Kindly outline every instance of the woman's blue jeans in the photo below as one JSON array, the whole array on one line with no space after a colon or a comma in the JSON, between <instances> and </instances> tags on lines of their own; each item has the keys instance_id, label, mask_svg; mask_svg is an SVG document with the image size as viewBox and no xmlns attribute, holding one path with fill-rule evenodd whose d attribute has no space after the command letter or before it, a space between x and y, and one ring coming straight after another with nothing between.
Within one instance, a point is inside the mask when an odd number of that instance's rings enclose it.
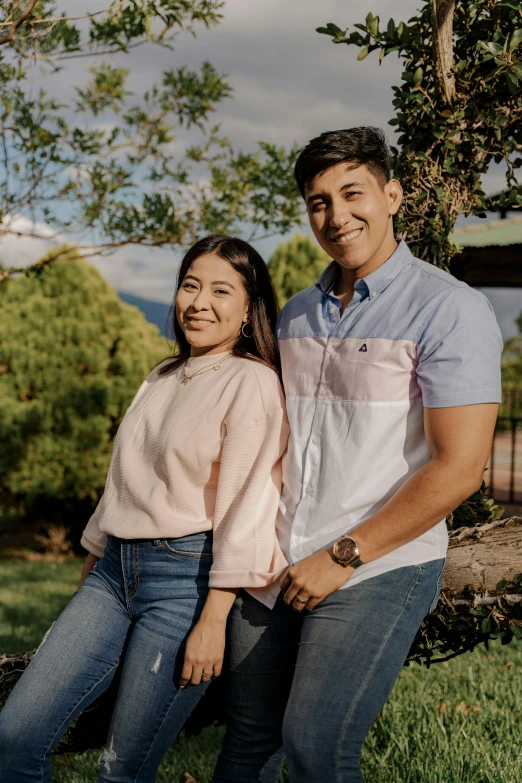
<instances>
[{"instance_id":1,"label":"woman's blue jeans","mask_svg":"<svg viewBox=\"0 0 522 783\"><path fill-rule=\"evenodd\" d=\"M208 592L208 580L212 559L212 533L203 533L176 539L149 541L126 541L110 538L105 554L46 635L37 653L16 685L0 716L0 782L5 783L46 783L51 780L50 755L72 721L108 687L121 661L121 680L106 747L100 759L99 781L106 783L143 783L153 781L162 758L206 689L206 684L179 689L185 642L199 616Z\"/></svg>"},{"instance_id":2,"label":"woman's blue jeans","mask_svg":"<svg viewBox=\"0 0 522 783\"><path fill-rule=\"evenodd\" d=\"M228 649L227 730L213 779L214 783L277 783L284 752L287 757L290 783L358 783L362 782L359 759L365 737L388 697L399 674L422 619L436 604L440 590L444 559L418 565L400 568L331 594L313 610L299 615L279 600L272 612L241 590L230 616L228 627Z\"/></svg>"}]
</instances>

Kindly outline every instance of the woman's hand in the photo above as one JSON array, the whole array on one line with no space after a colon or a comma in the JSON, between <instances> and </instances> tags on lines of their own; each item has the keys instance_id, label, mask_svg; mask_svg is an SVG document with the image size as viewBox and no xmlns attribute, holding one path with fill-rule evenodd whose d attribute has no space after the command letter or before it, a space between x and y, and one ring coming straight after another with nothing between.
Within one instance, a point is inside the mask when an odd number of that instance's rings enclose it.
<instances>
[{"instance_id":1,"label":"woman's hand","mask_svg":"<svg viewBox=\"0 0 522 783\"><path fill-rule=\"evenodd\" d=\"M184 663L180 680L180 688L184 688L187 684L196 685L221 675L225 645L225 635L226 623L219 619L207 618L202 617L195 626L189 635L186 645Z\"/></svg>"},{"instance_id":2,"label":"woman's hand","mask_svg":"<svg viewBox=\"0 0 522 783\"><path fill-rule=\"evenodd\" d=\"M221 675L224 654L226 623L238 590L234 588L210 588L199 620L191 632L187 640L184 663L180 680L180 688L184 688L187 684L196 685Z\"/></svg>"},{"instance_id":3,"label":"woman's hand","mask_svg":"<svg viewBox=\"0 0 522 783\"><path fill-rule=\"evenodd\" d=\"M81 587L88 575L93 569L96 564L100 558L90 553L89 553L83 566L80 579L79 586L77 587Z\"/></svg>"}]
</instances>

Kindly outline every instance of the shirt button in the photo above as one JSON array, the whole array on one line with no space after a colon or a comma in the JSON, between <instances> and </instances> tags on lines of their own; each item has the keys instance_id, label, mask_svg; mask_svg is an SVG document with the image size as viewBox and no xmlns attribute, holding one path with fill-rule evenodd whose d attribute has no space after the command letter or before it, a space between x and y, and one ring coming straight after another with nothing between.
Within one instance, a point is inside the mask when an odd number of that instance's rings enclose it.
<instances>
[{"instance_id":1,"label":"shirt button","mask_svg":"<svg viewBox=\"0 0 522 783\"><path fill-rule=\"evenodd\" d=\"M319 442L319 439L317 436L313 438L313 442L316 446Z\"/></svg>"},{"instance_id":2,"label":"shirt button","mask_svg":"<svg viewBox=\"0 0 522 783\"><path fill-rule=\"evenodd\" d=\"M376 291L372 291L371 293L371 297L374 298L375 298L377 294Z\"/></svg>"},{"instance_id":3,"label":"shirt button","mask_svg":"<svg viewBox=\"0 0 522 783\"><path fill-rule=\"evenodd\" d=\"M329 345L326 350L329 353L333 353L334 349L333 346Z\"/></svg>"},{"instance_id":4,"label":"shirt button","mask_svg":"<svg viewBox=\"0 0 522 783\"><path fill-rule=\"evenodd\" d=\"M329 308L329 312L330 314L334 314L336 310L336 309L332 304Z\"/></svg>"},{"instance_id":5,"label":"shirt button","mask_svg":"<svg viewBox=\"0 0 522 783\"><path fill-rule=\"evenodd\" d=\"M307 494L311 494L312 492L312 487L308 486L306 488L306 492Z\"/></svg>"}]
</instances>

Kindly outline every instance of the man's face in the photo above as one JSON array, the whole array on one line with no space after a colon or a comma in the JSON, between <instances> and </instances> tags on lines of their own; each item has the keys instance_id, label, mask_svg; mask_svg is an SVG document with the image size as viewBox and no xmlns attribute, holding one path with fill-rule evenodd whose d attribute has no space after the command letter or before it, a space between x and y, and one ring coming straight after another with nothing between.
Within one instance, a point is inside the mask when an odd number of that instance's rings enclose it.
<instances>
[{"instance_id":1,"label":"man's face","mask_svg":"<svg viewBox=\"0 0 522 783\"><path fill-rule=\"evenodd\" d=\"M356 167L348 163L340 163L321 173L305 186L305 200L311 227L317 240L326 253L343 267L354 271L363 267L366 274L389 258L395 248L392 217L398 211L402 198L402 189L397 180L391 180L383 186L364 164Z\"/></svg>"}]
</instances>

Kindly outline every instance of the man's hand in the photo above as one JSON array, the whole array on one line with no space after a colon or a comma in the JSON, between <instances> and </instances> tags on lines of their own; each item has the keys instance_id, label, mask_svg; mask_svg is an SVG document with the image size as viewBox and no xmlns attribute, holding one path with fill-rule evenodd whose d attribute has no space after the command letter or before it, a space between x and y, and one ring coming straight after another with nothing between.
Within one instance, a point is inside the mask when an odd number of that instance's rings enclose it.
<instances>
[{"instance_id":1,"label":"man's hand","mask_svg":"<svg viewBox=\"0 0 522 783\"><path fill-rule=\"evenodd\" d=\"M341 588L351 576L354 570L353 568L340 565L332 558L332 548L317 552L307 557L289 569L281 585L285 603L297 611L301 611L305 608L312 609L333 592Z\"/></svg>"}]
</instances>

